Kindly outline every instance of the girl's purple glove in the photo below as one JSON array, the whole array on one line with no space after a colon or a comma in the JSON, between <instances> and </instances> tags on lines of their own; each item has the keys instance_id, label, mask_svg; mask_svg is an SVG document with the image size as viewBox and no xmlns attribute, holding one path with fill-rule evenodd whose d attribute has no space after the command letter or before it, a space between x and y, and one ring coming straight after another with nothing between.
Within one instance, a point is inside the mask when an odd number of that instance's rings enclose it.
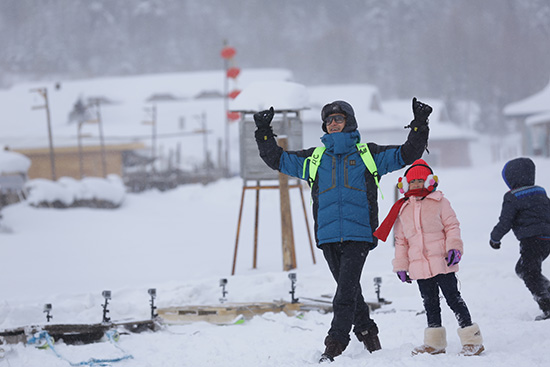
<instances>
[{"instance_id":1,"label":"girl's purple glove","mask_svg":"<svg viewBox=\"0 0 550 367\"><path fill-rule=\"evenodd\" d=\"M411 280L408 275L406 271L398 271L397 274L398 278L403 282L411 283Z\"/></svg>"},{"instance_id":2,"label":"girl's purple glove","mask_svg":"<svg viewBox=\"0 0 550 367\"><path fill-rule=\"evenodd\" d=\"M455 265L459 263L461 259L461 255L460 251L455 249L452 249L448 251L448 255L446 259L447 261L447 266L450 266L448 267Z\"/></svg>"}]
</instances>

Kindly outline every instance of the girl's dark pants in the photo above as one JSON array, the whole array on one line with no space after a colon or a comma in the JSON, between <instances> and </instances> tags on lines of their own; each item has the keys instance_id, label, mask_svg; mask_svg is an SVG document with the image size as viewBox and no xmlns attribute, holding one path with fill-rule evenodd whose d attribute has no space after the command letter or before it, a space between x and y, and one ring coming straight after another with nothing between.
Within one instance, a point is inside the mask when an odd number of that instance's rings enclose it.
<instances>
[{"instance_id":1,"label":"girl's dark pants","mask_svg":"<svg viewBox=\"0 0 550 367\"><path fill-rule=\"evenodd\" d=\"M457 280L454 273L440 274L428 279L421 279L417 280L418 285L423 301L427 317L428 327L442 327L441 312L439 294L439 288L442 292L448 305L455 315L459 325L462 328L472 325L471 317L466 304L462 298L457 286Z\"/></svg>"},{"instance_id":2,"label":"girl's dark pants","mask_svg":"<svg viewBox=\"0 0 550 367\"><path fill-rule=\"evenodd\" d=\"M360 283L361 274L367 256L372 244L365 242L359 242L347 241L349 242L325 244L321 245L322 250L330 270L337 284L336 292L333 301L333 318L328 335L338 341L345 348L348 344L350 340L349 335L353 325L353 332L361 332L376 327L375 323L370 317L369 308L363 298Z\"/></svg>"}]
</instances>

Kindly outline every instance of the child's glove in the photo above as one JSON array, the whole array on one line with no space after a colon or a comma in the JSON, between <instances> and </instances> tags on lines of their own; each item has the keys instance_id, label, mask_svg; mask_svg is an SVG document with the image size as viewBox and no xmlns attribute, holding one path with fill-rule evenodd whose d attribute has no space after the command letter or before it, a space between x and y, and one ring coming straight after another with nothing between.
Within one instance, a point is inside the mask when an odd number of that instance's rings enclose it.
<instances>
[{"instance_id":1,"label":"child's glove","mask_svg":"<svg viewBox=\"0 0 550 367\"><path fill-rule=\"evenodd\" d=\"M398 271L397 274L398 278L403 282L409 283L413 283L412 282L408 275L406 271Z\"/></svg>"},{"instance_id":2,"label":"child's glove","mask_svg":"<svg viewBox=\"0 0 550 367\"><path fill-rule=\"evenodd\" d=\"M460 251L455 249L452 249L448 251L448 255L446 258L447 262L447 266L450 266L448 267L455 265L459 263L461 259L461 253Z\"/></svg>"},{"instance_id":3,"label":"child's glove","mask_svg":"<svg viewBox=\"0 0 550 367\"><path fill-rule=\"evenodd\" d=\"M500 249L501 243L500 241L493 241L491 238L489 241L490 246L494 249Z\"/></svg>"}]
</instances>

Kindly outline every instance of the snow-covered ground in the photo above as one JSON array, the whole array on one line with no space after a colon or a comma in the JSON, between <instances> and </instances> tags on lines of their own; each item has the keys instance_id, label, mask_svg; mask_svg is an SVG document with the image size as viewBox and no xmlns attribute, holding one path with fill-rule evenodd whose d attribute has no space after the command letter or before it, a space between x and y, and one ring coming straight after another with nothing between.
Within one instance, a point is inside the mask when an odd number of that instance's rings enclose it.
<instances>
[{"instance_id":1,"label":"snow-covered ground","mask_svg":"<svg viewBox=\"0 0 550 367\"><path fill-rule=\"evenodd\" d=\"M121 207L115 210L85 209L36 209L24 202L4 208L2 223L13 231L0 234L0 330L45 323L44 304L52 303L53 323L96 323L102 320L103 290L111 290L110 317L114 320L146 319L150 314L148 288L157 288L157 307L218 304L221 296L220 278L228 278L228 302L289 300L290 280L282 268L279 204L277 190L261 191L258 268L252 269L254 209L254 195L249 191L245 197L236 273L231 277L231 271L242 185L242 179L233 178L206 185L189 185L165 192L152 191L139 194L127 194ZM502 197L506 190L500 174L504 162L478 164L471 168L437 170L441 183L440 188L450 200L461 222L465 251L458 275L463 296L484 337L486 350L480 357L460 357L456 320L442 299L443 317L449 344L446 355L410 357L411 348L421 343L426 322L417 285L402 284L391 271L392 243L382 243L368 257L361 281L367 301L376 299L373 277L383 277L381 296L393 302L372 313L379 326L382 350L370 355L354 337L343 354L334 361L333 366L483 366L547 366L550 360L549 321L533 322L540 311L514 270L519 245L511 233L504 238L502 249L497 252L488 246L488 236L499 215ZM42 350L20 344L3 346L6 352L0 366L65 366L94 358L114 358L129 354L134 358L111 364L115 366L236 366L243 367L316 365L323 348L323 340L330 325L331 315L311 311L300 318L271 313L256 317L242 325L220 326L202 322L185 325L169 325L157 332L122 335L116 347L108 342L77 346L57 343L55 349L64 360L48 349ZM316 297L334 292L335 285L319 250L315 249L317 264L313 264L304 224L304 217L298 192L294 189L291 194L297 257L297 297ZM386 200L380 200L382 219L393 203L392 191L400 172L383 177L382 184ZM537 158L537 183L550 190L549 159ZM546 276L550 276L550 260L543 267Z\"/></svg>"}]
</instances>

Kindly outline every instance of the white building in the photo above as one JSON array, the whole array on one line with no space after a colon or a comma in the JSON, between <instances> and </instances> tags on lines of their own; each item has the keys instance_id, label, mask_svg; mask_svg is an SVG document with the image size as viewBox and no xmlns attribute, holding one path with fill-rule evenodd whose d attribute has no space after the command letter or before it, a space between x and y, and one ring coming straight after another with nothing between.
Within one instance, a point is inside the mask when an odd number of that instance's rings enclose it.
<instances>
[{"instance_id":1,"label":"white building","mask_svg":"<svg viewBox=\"0 0 550 367\"><path fill-rule=\"evenodd\" d=\"M550 81L542 90L524 99L505 106L503 113L507 119L516 125L522 136L522 154L527 155L537 155L550 156Z\"/></svg>"}]
</instances>

